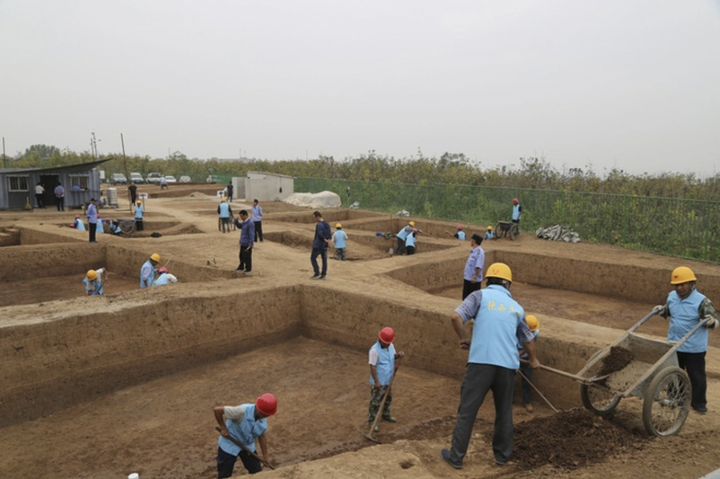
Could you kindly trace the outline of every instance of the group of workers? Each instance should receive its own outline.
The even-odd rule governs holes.
[[[164,267],[156,268],[160,261],[160,254],[154,253],[149,258],[141,267],[140,278],[140,289],[144,288],[167,285],[178,281],[177,277],[170,273],[167,267],[168,261]],[[83,280],[86,295],[91,296],[97,295],[101,297],[104,293],[104,286],[108,280],[109,273],[106,267],[88,270]]]

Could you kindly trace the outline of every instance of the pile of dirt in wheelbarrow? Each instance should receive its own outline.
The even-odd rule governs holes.
[[[561,412],[551,416],[531,420],[516,425],[514,431],[515,451],[513,455],[518,469],[526,470],[548,465],[567,470],[573,470],[603,461],[610,457],[632,453],[643,448],[645,441],[641,438],[611,422],[605,420],[584,409],[577,408]]]
[[[603,358],[602,363],[602,368],[598,371],[597,376],[604,376],[621,370],[627,366],[634,359],[634,354],[629,350],[625,348],[617,346],[612,346],[608,355]]]

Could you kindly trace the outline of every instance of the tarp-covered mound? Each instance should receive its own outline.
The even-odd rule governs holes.
[[[309,193],[295,193],[284,199],[284,202],[297,206],[313,208],[336,208],[342,205],[341,200],[339,195],[330,191],[323,191],[315,194]]]
[[[536,237],[556,241],[560,241],[576,243],[580,241],[580,235],[568,227],[563,225],[556,225],[546,228],[539,228],[536,232]]]

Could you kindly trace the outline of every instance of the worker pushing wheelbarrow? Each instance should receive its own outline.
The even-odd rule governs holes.
[[[622,398],[635,396],[643,400],[642,417],[645,428],[649,434],[662,437],[676,434],[681,430],[690,409],[692,389],[687,373],[679,367],[676,352],[687,340],[701,328],[706,326],[706,320],[702,319],[676,343],[642,337],[634,332],[652,317],[660,313],[662,309],[655,308],[611,345],[593,354],[582,369],[575,375],[545,366],[541,368],[576,380],[581,383],[580,389],[583,406],[601,416],[607,416],[612,414]]]

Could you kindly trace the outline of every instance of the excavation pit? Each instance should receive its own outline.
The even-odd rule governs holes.
[[[335,209],[321,210],[323,219],[329,223],[333,229],[336,223],[345,221],[366,220],[372,219],[373,222],[379,219],[389,217],[386,214],[363,210]],[[270,219],[275,222],[304,223],[315,223],[315,219],[313,215],[314,210],[305,208],[303,212],[294,213],[281,215],[282,214],[274,214]],[[271,213],[270,209],[266,210],[263,204],[263,213]]]

